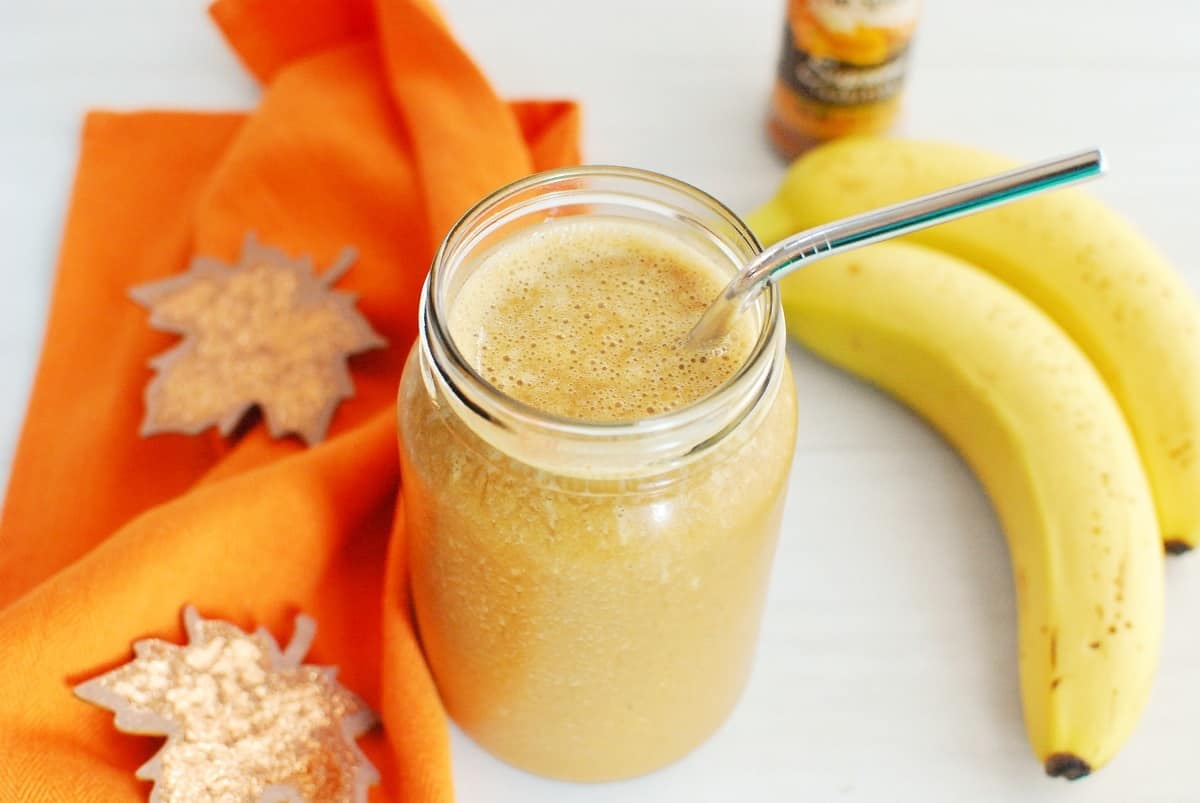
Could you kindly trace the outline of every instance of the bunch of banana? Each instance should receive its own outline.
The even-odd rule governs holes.
[[[978,474],[999,513],[1011,552],[1017,594],[1021,685],[1026,727],[1035,751],[1050,775],[1080,778],[1106,763],[1128,738],[1146,702],[1156,664],[1162,625],[1162,539],[1173,553],[1195,546],[1200,527],[1200,309],[1188,289],[1160,255],[1117,215],[1080,192],[1063,190],[914,234],[917,243],[882,244],[812,264],[781,282],[789,331],[814,352],[894,394],[929,419],[955,445]],[[793,165],[777,196],[748,219],[765,244],[814,225],[1003,170],[1010,164],[993,155],[938,143],[867,138],[845,140],[814,150]]]
[[[1129,422],[1151,482],[1167,551],[1181,553],[1200,543],[1200,307],[1190,289],[1159,252],[1122,217],[1077,189],[1049,193],[916,233],[910,239],[968,260],[1023,294],[1050,316],[1078,343],[1103,376]],[[881,138],[846,139],[815,150],[793,164],[776,197],[753,215],[756,233],[767,243],[813,225],[927,193],[1015,166],[1007,159],[966,147],[942,143]]]

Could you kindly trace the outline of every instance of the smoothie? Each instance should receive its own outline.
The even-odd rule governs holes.
[[[750,352],[757,334],[746,319],[715,349],[693,354],[680,349],[687,333],[729,279],[696,249],[650,224],[586,217],[537,227],[487,256],[459,295],[450,320],[451,335],[465,357],[482,376],[506,394],[548,413],[569,418],[602,422],[638,419],[675,410],[712,392],[737,370]]]
[[[776,378],[737,426],[662,471],[631,470],[629,477],[591,475],[585,462],[570,472],[547,471],[535,452],[496,448],[447,404],[440,404],[414,350],[399,393],[403,473],[414,605],[425,652],[447,710],[472,737],[500,758],[539,774],[581,781],[637,776],[678,758],[702,742],[727,716],[743,688],[750,669],[795,437],[795,391],[780,348]],[[686,353],[679,344],[732,271],[663,227],[627,219],[580,215],[540,224],[508,238],[482,255],[455,297],[447,322],[454,342],[465,361],[493,387],[547,415],[599,424],[661,417],[712,394],[744,366],[759,335],[749,316],[718,350]]]

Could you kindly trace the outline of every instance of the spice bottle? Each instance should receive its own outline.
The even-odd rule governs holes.
[[[789,159],[821,141],[850,134],[879,133],[889,128],[897,116],[911,41],[919,10],[919,0],[789,0],[778,72],[770,103],[767,132],[776,150]]]

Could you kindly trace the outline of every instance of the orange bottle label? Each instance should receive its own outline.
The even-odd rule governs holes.
[[[813,142],[845,134],[877,132],[889,127],[898,110],[898,98],[905,76],[911,39],[919,9],[919,0],[790,0],[776,85],[773,95],[769,130],[777,146],[789,157]]]

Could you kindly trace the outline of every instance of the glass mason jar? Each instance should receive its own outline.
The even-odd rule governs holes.
[[[649,222],[690,243],[731,275],[760,249],[753,235],[731,211],[694,187],[658,174],[625,168],[581,167],[539,174],[509,185],[476,204],[451,230],[437,253],[421,299],[419,339],[408,360],[399,390],[398,413],[413,602],[423,647],[444,704],[457,723],[486,749],[512,764],[542,775],[573,780],[604,780],[635,776],[662,766],[692,750],[723,722],[739,697],[751,666],[793,451],[796,408],[778,296],[773,286],[748,308],[758,338],[742,367],[725,383],[689,406],[635,421],[601,423],[555,417],[503,394],[468,364],[451,338],[447,321],[462,285],[496,244],[529,226],[566,215],[600,215]]]

